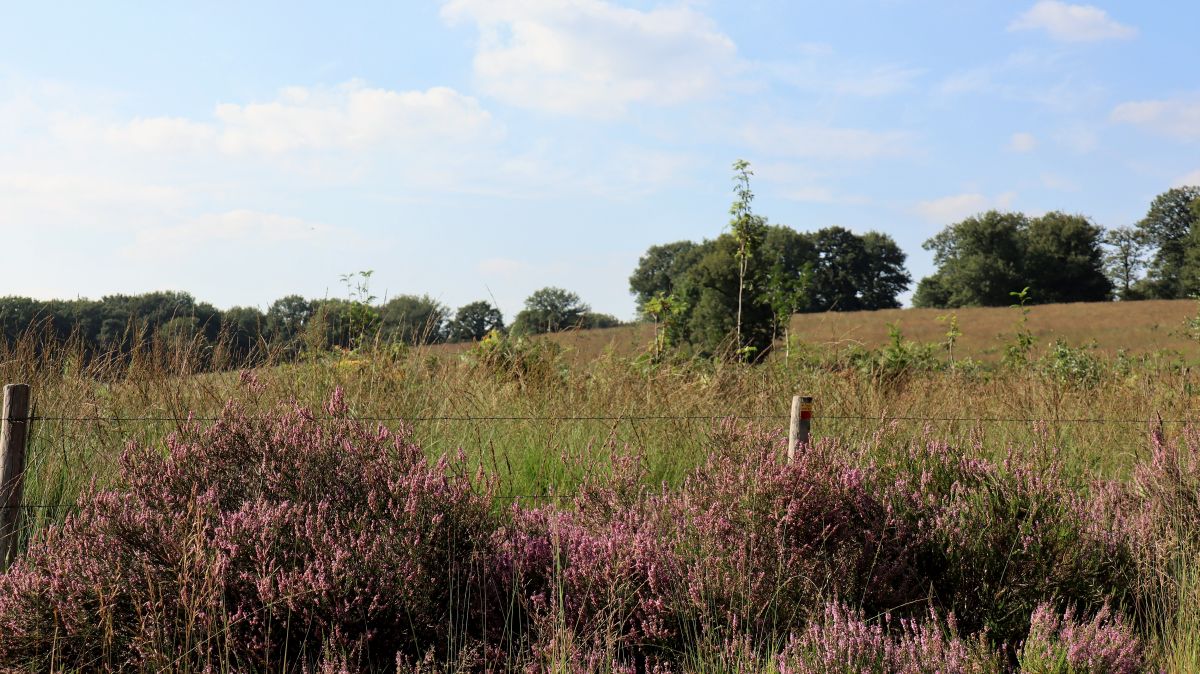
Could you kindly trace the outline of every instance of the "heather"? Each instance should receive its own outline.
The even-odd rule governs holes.
[[[610,443],[589,456],[560,457],[583,478],[571,498],[506,498],[495,479],[460,453],[430,458],[404,424],[394,429],[352,418],[342,388],[316,410],[288,401],[263,412],[230,402],[213,422],[187,421],[161,445],[132,443],[123,454],[115,482],[85,489],[78,512],[40,531],[21,560],[0,581],[0,658],[30,671],[90,670],[426,671],[701,671],[1054,672],[1151,671],[1161,617],[1176,610],[1162,592],[1190,553],[1186,523],[1195,516],[1200,434],[1155,438],[1152,456],[1135,466],[1133,480],[1081,483],[1055,460],[1052,446],[1031,446],[996,459],[928,437],[865,443],[820,439],[787,463],[779,431],[729,419],[715,425],[706,458],[673,485],[652,479],[644,451]],[[253,373],[240,386],[262,388]]]
[[[3,664],[27,671],[304,671],[1106,671],[1195,671],[1200,662],[1196,534],[1200,485],[1200,434],[1187,423],[1194,373],[1172,356],[1108,357],[1065,346],[1030,351],[1025,362],[987,368],[901,339],[884,349],[800,347],[760,365],[626,358],[614,353],[581,363],[550,341],[493,340],[465,352],[386,348],[327,353],[239,372],[206,372],[212,361],[180,343],[156,342],[130,360],[87,359],[68,348],[16,344],[0,354],[0,374],[33,383],[37,420],[32,429],[26,502],[55,506],[26,511],[25,556],[0,584]],[[790,465],[782,457],[788,399],[798,389],[818,398],[814,443]],[[1113,660],[1071,660],[1084,651]]]

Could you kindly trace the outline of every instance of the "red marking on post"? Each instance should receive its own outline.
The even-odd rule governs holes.
[[[812,416],[812,410],[802,410],[800,417],[803,420],[811,420]]]

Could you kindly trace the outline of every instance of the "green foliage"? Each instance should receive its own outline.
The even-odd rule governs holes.
[[[429,296],[401,295],[390,300],[378,309],[381,333],[385,341],[416,345],[440,343],[446,339],[446,320],[450,309]]]
[[[934,345],[905,340],[899,326],[894,323],[888,323],[889,341],[883,348],[876,350],[858,350],[851,353],[851,361],[861,372],[879,380],[893,382],[915,373],[940,370],[942,366],[936,355]]]
[[[946,324],[947,328],[943,345],[947,352],[949,360],[953,363],[955,359],[954,350],[958,340],[962,335],[958,321],[957,314],[952,313],[940,316],[936,319],[942,323]]]
[[[536,291],[525,300],[525,307],[516,317],[511,328],[512,333],[516,335],[529,335],[558,332],[564,330],[582,327],[585,317],[590,311],[590,307],[575,293],[556,287],[546,287]]]
[[[486,301],[476,301],[459,308],[447,327],[448,338],[452,341],[479,341],[493,331],[504,331],[503,317],[499,309]]]
[[[1153,201],[1146,215],[1137,225],[1146,242],[1155,249],[1146,285],[1146,291],[1149,296],[1157,298],[1185,298],[1190,292],[1199,291],[1196,270],[1200,263],[1197,258],[1198,236],[1196,225],[1200,220],[1200,216],[1193,207],[1200,198],[1200,187],[1189,186],[1171,189],[1157,196]]]
[[[348,293],[348,302],[345,306],[343,316],[350,348],[356,348],[364,344],[379,326],[380,314],[372,305],[376,298],[370,291],[369,284],[373,269],[340,275],[340,281],[346,286]]]
[[[682,300],[676,296],[659,293],[646,302],[643,307],[643,313],[653,320],[655,333],[651,348],[652,359],[659,360],[666,351],[672,347],[677,336],[678,330],[678,320],[685,312],[686,306]]]
[[[1036,342],[1036,338],[1028,326],[1028,321],[1030,310],[1029,306],[1032,300],[1029,286],[1018,292],[1009,292],[1010,297],[1017,301],[1009,306],[1018,311],[1020,315],[1016,325],[1016,330],[1012,340],[1005,347],[1004,363],[1011,367],[1024,367],[1029,363],[1033,348]]]
[[[751,206],[754,196],[750,186],[750,178],[753,174],[747,161],[738,159],[734,164],[734,191],[736,198],[730,208],[730,229],[734,240],[737,244],[734,255],[738,270],[738,286],[734,333],[736,353],[741,357],[751,355],[760,349],[757,345],[743,343],[743,314],[746,291],[754,292],[761,281],[761,271],[756,268],[757,273],[748,277],[752,258],[756,257],[766,235],[767,226],[763,218],[752,213]]]
[[[1054,212],[1032,219],[1022,214],[990,211],[949,226],[922,246],[933,252],[937,272],[919,283],[913,305],[923,307],[1002,306],[1008,303],[1010,288],[1027,286],[1036,290],[1039,302],[1103,301],[1109,298],[1113,286],[1105,274],[1101,244],[1102,230],[1082,216]]]
[[[548,381],[563,375],[562,346],[544,339],[531,339],[521,336],[513,336],[494,329],[464,354],[466,360],[498,380],[524,384]]]
[[[689,241],[679,241],[673,243],[651,246],[641,257],[635,270],[629,279],[630,291],[634,294],[639,311],[645,314],[645,305],[656,296],[669,296],[677,292],[686,272],[698,259],[702,245]]]
[[[908,287],[909,277],[903,266],[906,257],[890,237],[872,232],[859,236],[837,226],[805,234],[783,226],[767,225],[759,246],[741,259],[742,246],[730,232],[698,244],[683,242],[650,248],[629,281],[644,316],[646,303],[657,295],[677,297],[684,305],[671,338],[680,345],[689,344],[700,354],[711,355],[734,349],[732,336],[737,330],[738,296],[742,290],[742,346],[752,346],[758,354],[767,351],[794,312],[890,308],[899,306],[897,295]]]
[[[1121,300],[1142,299],[1136,285],[1142,271],[1146,268],[1148,245],[1145,233],[1137,228],[1126,226],[1107,230],[1103,243],[1109,248],[1105,254],[1105,268]]]
[[[1104,367],[1102,361],[1092,353],[1096,346],[1071,348],[1064,340],[1056,340],[1047,354],[1043,356],[1040,362],[1040,370],[1057,382],[1081,388],[1090,388],[1100,383],[1104,375]]]

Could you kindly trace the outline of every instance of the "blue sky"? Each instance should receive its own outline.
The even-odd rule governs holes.
[[[1011,2],[898,0],[687,2],[576,0],[449,0],[399,3],[6,3],[0,23],[0,173],[1,293],[64,298],[163,289],[185,290],[220,306],[265,305],[281,295],[344,296],[339,274],[372,268],[375,294],[427,293],[452,306],[493,296],[510,318],[532,290],[549,284],[573,289],[598,310],[632,317],[626,279],[649,244],[717,236],[727,224],[732,161],[744,157],[755,166],[756,212],[802,231],[833,225],[890,233],[907,253],[914,280],[932,271],[922,242],[951,222],[988,208],[1081,212],[1107,227],[1134,223],[1157,193],[1175,185],[1200,183],[1199,2]]]

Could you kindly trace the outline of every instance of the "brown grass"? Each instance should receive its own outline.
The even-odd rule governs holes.
[[[1073,346],[1095,346],[1098,352],[1112,356],[1123,350],[1130,354],[1150,354],[1163,351],[1180,352],[1189,361],[1200,359],[1197,343],[1185,333],[1184,322],[1199,312],[1195,300],[1154,300],[1150,301],[1052,304],[1031,307],[1028,326],[1042,346],[1060,339]],[[988,308],[936,309],[901,309],[855,312],[835,312],[795,315],[791,325],[793,335],[799,342],[837,348],[856,345],[868,348],[880,347],[889,341],[889,325],[895,324],[907,340],[929,343],[944,342],[948,326],[938,318],[956,314],[962,334],[956,347],[956,354],[989,361],[998,359],[1015,332],[1020,313],[1011,307]],[[645,323],[606,329],[573,331],[549,337],[567,348],[571,361],[585,364],[610,351],[626,357],[644,351],[653,338],[653,327]],[[444,347],[449,353],[463,350],[462,344]]]

